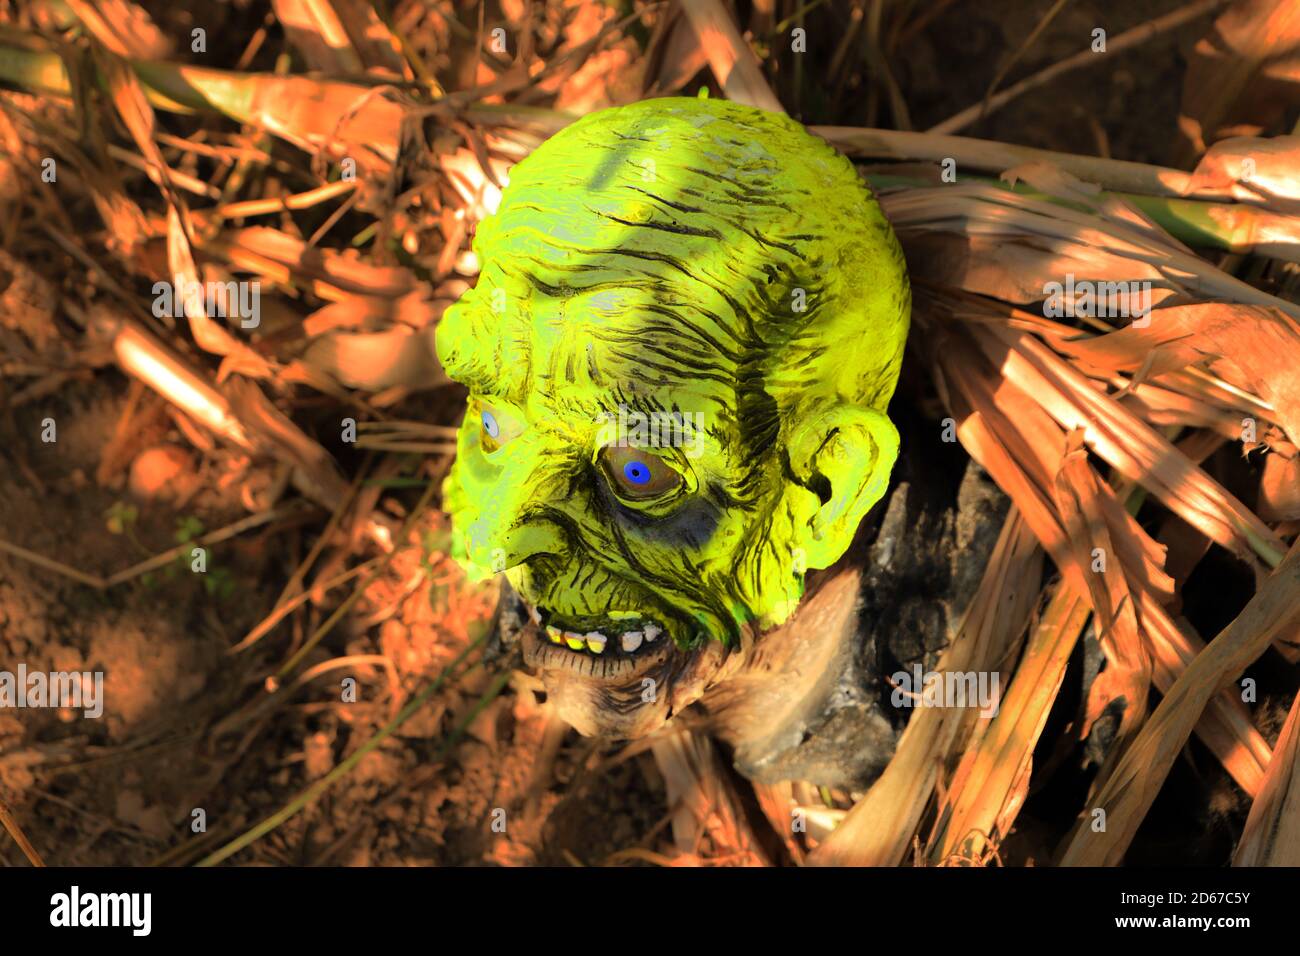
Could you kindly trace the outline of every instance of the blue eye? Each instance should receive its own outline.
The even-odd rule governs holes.
[[[671,492],[681,489],[684,481],[683,475],[660,457],[627,445],[606,445],[599,451],[599,460],[615,494],[625,501],[640,502],[666,498]]]
[[[481,422],[483,430],[490,438],[495,439],[499,437],[500,427],[496,419],[492,413],[484,409],[481,413]]]

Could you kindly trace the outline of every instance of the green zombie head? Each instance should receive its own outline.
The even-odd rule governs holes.
[[[833,564],[847,548],[861,519],[885,491],[899,439],[885,412],[899,374],[911,299],[900,248],[870,191],[846,159],[788,118],[720,100],[660,98],[588,115],[549,140],[513,170],[498,211],[479,226],[473,246],[482,267],[478,284],[447,311],[437,331],[437,349],[447,373],[471,392],[444,501],[453,519],[455,554],[479,575],[502,571],[538,624],[524,635],[525,660],[539,670],[565,718],[584,733],[620,736],[644,734],[697,698],[737,650],[791,615],[801,598],[805,571]]]

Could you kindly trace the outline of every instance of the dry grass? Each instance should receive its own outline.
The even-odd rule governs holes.
[[[948,135],[1052,77],[1027,78],[924,133],[907,130],[906,103],[883,50],[909,28],[869,4],[850,29],[883,58],[870,91],[904,129],[820,127],[815,130],[868,167],[908,254],[916,285],[915,350],[966,450],[1014,501],[995,553],[940,667],[1000,672],[1007,690],[992,722],[958,710],[917,710],[886,773],[867,793],[817,807],[797,784],[754,788],[766,821],[749,821],[709,741],[685,731],[652,744],[670,806],[671,849],[629,848],[609,862],[772,864],[752,828],[771,824],[793,861],[820,864],[985,864],[996,860],[1031,787],[1035,751],[1089,617],[1107,662],[1071,732],[1080,738],[1117,696],[1133,702],[1057,863],[1119,863],[1188,738],[1198,735],[1253,805],[1235,862],[1297,864],[1297,700],[1272,751],[1234,685],[1269,646],[1293,665],[1300,657],[1300,464],[1300,307],[1279,261],[1300,262],[1300,147],[1293,138],[1230,140],[1211,147],[1194,172]],[[439,6],[399,5],[395,19],[355,0],[276,0],[273,16],[310,75],[244,70],[267,40],[265,25],[248,38],[235,70],[182,64],[144,10],[128,0],[76,0],[65,20],[50,12],[12,17],[0,33],[0,79],[22,92],[0,96],[0,188],[14,201],[0,216],[0,240],[46,272],[63,263],[79,272],[64,310],[98,355],[161,396],[200,448],[226,447],[276,464],[287,483],[320,510],[321,534],[266,618],[234,650],[254,647],[307,600],[348,583],[351,593],[275,672],[277,687],[293,680],[318,641],[349,611],[415,527],[380,508],[382,489],[361,488],[364,474],[432,482],[454,450],[449,429],[391,415],[391,408],[443,381],[429,335],[440,313],[474,278],[469,227],[493,208],[511,164],[582,111],[683,85],[706,63],[727,97],[780,110],[770,75],[722,3],[638,4],[628,19],[572,4],[527,14],[510,54],[491,53],[487,19],[465,25]],[[184,324],[151,314],[136,290],[157,280],[223,281],[260,280],[268,302],[256,337],[208,316],[195,298]],[[1258,591],[1219,635],[1199,635],[1179,613],[1182,585],[1212,542],[1254,569]],[[1151,283],[1150,321],[1115,327],[1103,319],[1052,320],[1027,307],[1068,272],[1078,281]],[[224,848],[197,840],[180,858],[218,863],[317,799],[442,685],[439,678],[318,784]],[[368,464],[350,478],[301,423],[305,391],[356,417]],[[64,373],[0,343],[6,400],[15,408],[61,385]],[[1231,442],[1264,465],[1253,508],[1204,464],[1211,452]],[[1189,122],[1216,129],[1256,76],[1234,64],[1231,88],[1186,104]],[[132,576],[102,577],[0,540],[4,551],[100,588]],[[1203,1],[1123,35],[1132,46],[1221,6]],[[1251,32],[1256,68],[1294,26]],[[436,70],[427,37],[477,51]],[[42,157],[58,157],[58,194],[39,183]],[[1142,505],[1157,509],[1167,538],[1134,517]],[[787,832],[795,811],[815,822],[805,840]],[[651,32],[644,57],[627,38],[633,23]],[[471,708],[445,737],[448,748],[479,712]],[[937,163],[956,159],[958,183],[940,181]],[[847,53],[831,62],[830,81],[842,87]],[[467,82],[451,91],[433,77],[454,72]],[[264,713],[227,715],[226,732]],[[1060,573],[1040,590],[1044,559]]]

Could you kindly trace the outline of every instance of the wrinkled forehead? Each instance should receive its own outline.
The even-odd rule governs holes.
[[[774,220],[786,218],[790,189],[773,184],[774,160],[750,158],[743,143],[729,146],[745,158],[744,169],[704,156],[713,141],[639,135],[597,139],[577,155],[535,154],[518,167],[495,215],[480,225],[473,244],[484,270],[466,305],[478,313],[458,334],[497,337],[503,365],[527,359],[534,372],[570,381],[583,367],[595,382],[624,372],[629,383],[663,378],[730,383],[743,355],[761,347],[749,317],[767,315],[790,273],[790,255],[775,238]]]
[[[491,391],[523,407],[564,405],[581,414],[596,415],[622,406],[643,411],[704,412],[711,421],[734,418],[739,345],[708,313],[655,289],[631,284],[591,289],[564,297],[534,294],[526,307],[482,332],[495,340],[491,349],[499,358]]]

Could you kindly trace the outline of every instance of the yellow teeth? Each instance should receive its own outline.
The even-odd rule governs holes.
[[[603,633],[596,631],[582,634],[572,631],[563,630],[553,625],[546,625],[545,632],[548,640],[553,644],[566,645],[574,651],[586,651],[598,655],[604,654],[610,639]],[[636,644],[629,648],[628,635],[623,636],[622,645],[625,650],[632,650],[639,646],[642,635],[638,631]]]

